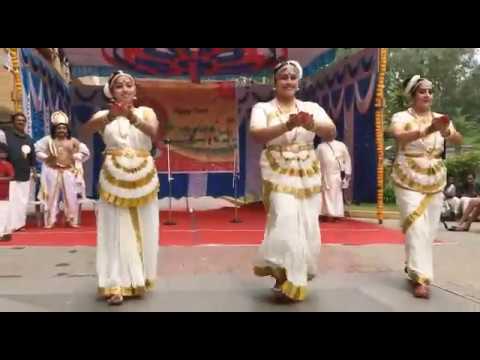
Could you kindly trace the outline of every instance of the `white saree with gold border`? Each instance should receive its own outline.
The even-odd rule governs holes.
[[[99,294],[105,296],[116,294],[127,296],[141,295],[153,286],[156,277],[159,236],[159,211],[157,197],[159,186],[157,173],[151,153],[152,143],[150,138],[134,126],[125,117],[118,117],[106,126],[102,134],[106,146],[104,163],[100,174],[99,185],[100,200],[97,209],[97,269]],[[154,116],[152,109],[140,107],[134,110],[140,119],[145,119],[146,112]],[[107,111],[101,111],[94,117],[103,117]]]
[[[254,271],[257,276],[272,276],[281,284],[281,292],[291,299],[299,301],[305,299],[308,281],[312,279],[316,273],[317,263],[321,245],[321,237],[318,217],[320,212],[321,190],[322,181],[319,163],[313,145],[315,134],[302,128],[296,128],[269,142],[261,156],[260,163],[263,181],[263,196],[267,211],[267,222],[263,241],[259,249]],[[252,129],[266,128],[288,121],[289,114],[281,112],[275,100],[267,103],[259,103],[253,108],[250,125]],[[315,103],[296,101],[296,111],[304,111],[313,115],[316,123],[334,124],[323,109]]]
[[[443,201],[443,191],[446,185],[447,172],[442,157],[444,146],[444,139],[438,131],[425,138],[414,141],[404,145],[399,145],[392,171],[392,179],[395,185],[395,191],[398,205],[400,209],[400,218],[402,229],[405,235],[406,265],[405,270],[411,280],[417,283],[430,284],[433,280],[434,275],[433,266],[433,243],[438,233]],[[434,114],[424,117],[417,116],[410,108],[409,110],[395,114],[392,119],[392,127],[399,127],[404,130],[409,131],[425,128],[431,124],[432,115],[436,117],[441,114]],[[455,130],[451,124],[451,131]]]

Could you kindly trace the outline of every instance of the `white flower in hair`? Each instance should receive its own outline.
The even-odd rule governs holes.
[[[296,68],[298,73],[298,78],[300,81],[303,77],[303,69],[299,62],[294,60],[289,60],[278,64],[275,69],[275,73],[279,71],[285,67],[290,65]]]
[[[294,60],[289,60],[288,63],[293,65],[297,68],[298,72],[298,78],[301,80],[303,77],[303,69],[299,62]]]
[[[414,91],[415,87],[421,83],[425,86],[429,87],[433,87],[431,81],[421,77],[420,75],[414,75],[410,80],[405,88],[404,95],[407,96],[411,96],[413,91]]]
[[[421,76],[419,75],[414,75],[410,80],[405,88],[404,93],[407,97],[408,96],[411,94],[411,91],[421,78]]]
[[[110,86],[108,81],[107,81],[104,86],[103,90],[104,94],[108,99],[112,99],[113,97],[110,90]]]
[[[113,73],[105,84],[103,90],[104,95],[109,99],[113,99],[113,96],[110,88],[115,80],[117,78],[121,76],[126,76],[134,80],[133,76],[120,70],[114,73]]]

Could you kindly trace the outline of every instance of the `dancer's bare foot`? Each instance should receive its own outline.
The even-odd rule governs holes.
[[[110,297],[106,300],[108,304],[114,306],[123,304],[123,296],[119,294],[117,294]]]
[[[277,294],[281,292],[281,285],[282,285],[280,281],[278,280],[276,280],[274,287],[272,289],[273,292]]]
[[[430,297],[430,290],[428,286],[427,285],[419,284],[414,284],[413,287],[413,293],[414,297],[419,298],[425,299],[429,299]]]

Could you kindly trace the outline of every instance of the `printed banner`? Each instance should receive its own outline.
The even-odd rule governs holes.
[[[157,144],[159,151],[157,155],[156,162],[159,172],[167,172],[169,163],[172,172],[177,173],[208,172],[233,172],[236,166],[236,156],[238,125],[236,119],[236,100],[234,82],[225,82],[205,84],[194,84],[190,82],[138,80],[137,91],[138,103],[155,109],[160,125],[159,137]],[[168,157],[166,139],[170,141],[170,163]]]

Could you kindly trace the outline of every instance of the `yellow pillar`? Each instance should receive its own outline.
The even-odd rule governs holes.
[[[20,62],[18,52],[18,48],[8,48],[9,53],[11,61],[12,68],[12,72],[14,77],[14,88],[12,94],[12,99],[14,107],[15,112],[21,112],[23,108],[22,89],[22,85],[20,71]]]
[[[384,139],[384,119],[385,97],[385,76],[387,68],[388,56],[388,48],[380,48],[378,56],[378,77],[376,93],[376,99],[375,103],[376,111],[375,117],[376,121],[376,141],[377,163],[377,217],[380,224],[382,224],[384,219]]]

